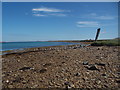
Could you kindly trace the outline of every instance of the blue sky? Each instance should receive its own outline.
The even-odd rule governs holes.
[[[56,40],[77,40],[90,39],[94,39],[95,37],[96,32],[97,28],[101,27],[101,31],[99,39],[107,39],[114,38],[118,37],[118,3],[116,2],[67,2],[15,2],[3,2],[2,7],[2,13],[3,17],[2,22],[2,28],[3,32],[2,33],[3,37],[3,41],[37,41]]]

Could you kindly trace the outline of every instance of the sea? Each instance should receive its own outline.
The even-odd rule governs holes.
[[[79,44],[81,43],[77,43],[65,42],[45,42],[41,41],[43,42],[6,42],[0,43],[0,51],[12,50],[19,49],[31,48],[38,47],[42,47],[53,46],[66,45],[70,45]]]

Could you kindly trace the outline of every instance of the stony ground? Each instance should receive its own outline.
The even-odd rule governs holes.
[[[118,58],[119,54],[118,51],[120,47],[116,46],[110,47],[105,46],[99,47],[94,47],[90,46],[86,47],[77,47],[67,48],[63,46],[62,49],[55,47],[48,48],[50,49],[37,48],[32,51],[23,53],[15,53],[1,56],[3,57],[2,63],[2,67],[3,73],[2,71],[3,84],[3,88],[57,88],[92,88],[120,88],[120,72],[119,67],[120,69],[120,64]]]

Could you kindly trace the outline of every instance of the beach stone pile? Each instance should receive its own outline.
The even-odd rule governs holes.
[[[117,90],[120,86],[120,64],[118,58],[119,58],[119,54],[118,50],[119,46],[115,46],[111,47],[104,46],[100,47],[86,46],[81,47],[80,45],[74,45],[72,46],[62,46],[52,47],[34,48],[28,49],[11,54],[7,54],[2,56],[2,66],[3,64],[2,71],[2,76],[3,88],[68,88],[66,89],[73,88],[87,88],[91,89],[98,88],[113,89]]]

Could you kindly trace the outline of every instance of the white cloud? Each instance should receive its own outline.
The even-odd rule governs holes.
[[[78,23],[77,21],[77,26],[80,27],[99,27],[100,26],[99,22],[93,21],[79,21]]]
[[[65,10],[53,8],[42,7],[40,8],[33,8],[32,11],[33,15],[36,16],[68,16],[64,13],[67,12],[71,12],[69,10]]]
[[[44,7],[40,8],[33,8],[32,11],[36,11],[45,12],[64,12],[64,10],[57,9],[53,8],[49,8]]]

